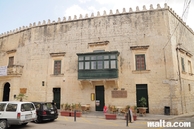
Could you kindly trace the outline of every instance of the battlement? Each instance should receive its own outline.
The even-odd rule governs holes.
[[[102,16],[98,10],[96,17],[93,12],[89,18],[88,14],[86,14],[84,18],[81,13],[78,19],[76,15],[75,14],[73,20],[70,15],[67,20],[66,17],[63,17],[63,19],[59,18],[58,18],[57,22],[53,21],[52,20],[52,23],[50,19],[48,19],[47,23],[44,19],[42,23],[39,21],[36,25],[36,22],[32,23],[29,24],[29,26],[25,26],[14,29],[16,30],[11,30],[0,34],[0,38],[3,37],[4,37],[27,30],[33,28],[42,26],[49,25],[57,24],[70,22],[74,21],[85,20],[92,18],[99,17],[110,16],[117,15],[121,15],[133,13],[151,11],[165,10],[169,10],[172,14],[173,15],[187,28],[190,32],[194,34],[194,31],[187,25],[186,24],[182,19],[182,18],[177,15],[172,8],[171,8],[165,3],[163,8],[159,5],[161,4],[157,4],[157,7],[154,9],[153,5],[151,4],[148,10],[145,5],[144,5],[142,10],[139,9],[139,6],[137,6],[135,11],[132,10],[132,8],[129,8],[129,12],[128,10],[127,12],[125,8],[123,8],[121,14],[117,8],[115,15],[111,9],[109,13],[108,16],[106,11],[103,12],[103,14]]]

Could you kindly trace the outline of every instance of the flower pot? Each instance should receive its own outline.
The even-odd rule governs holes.
[[[146,109],[148,108],[144,107],[139,107],[138,110],[139,110],[139,114],[142,116],[145,116],[146,112]]]
[[[61,116],[71,116],[71,112],[69,111],[62,111],[60,112]]]
[[[82,112],[76,112],[76,117],[81,117],[82,116]],[[74,117],[74,112],[71,112],[71,117]]]
[[[137,120],[137,116],[135,115],[133,115],[134,122],[135,121]]]
[[[109,120],[116,120],[116,114],[105,114],[105,118]]]

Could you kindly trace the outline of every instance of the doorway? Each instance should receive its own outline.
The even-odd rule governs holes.
[[[96,106],[95,104],[96,108],[96,111],[103,111],[103,108],[105,104],[104,99],[104,86],[97,86],[95,87],[96,101]]]
[[[7,83],[5,83],[3,93],[3,100],[1,101],[9,101],[10,91],[10,85],[7,81]]]
[[[148,101],[149,103],[148,98],[148,93],[147,84],[136,84],[136,99],[137,107],[141,107],[139,100],[143,97],[146,98],[146,102],[147,100],[145,108],[146,106],[147,108],[146,112],[149,113],[149,105]]]
[[[53,102],[57,104],[56,105],[57,109],[60,109],[60,104],[61,92],[61,88],[53,88]]]

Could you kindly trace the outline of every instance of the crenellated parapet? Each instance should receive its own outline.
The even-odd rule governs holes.
[[[144,5],[142,10],[139,9],[139,6],[136,7],[136,11],[135,9],[134,12],[132,8],[129,8],[129,10],[125,10],[127,9],[123,8],[122,12],[119,12],[118,8],[115,13],[116,14],[114,14],[112,10],[111,9],[108,15],[106,11],[104,11],[102,16],[98,10],[96,17],[93,12],[89,18],[88,14],[86,14],[84,18],[81,13],[79,17],[78,18],[75,14],[73,18],[70,15],[68,18],[64,17],[61,19],[62,18],[58,18],[57,22],[53,21],[51,22],[50,18],[49,20],[48,18],[47,23],[44,19],[42,23],[39,20],[37,24],[35,23],[37,22],[31,23],[30,22],[29,26],[25,26],[14,29],[16,30],[11,30],[0,34],[0,38],[2,37],[6,37],[6,36],[21,32],[22,31],[23,31],[37,27],[44,26],[48,25],[57,24],[68,22],[81,20],[93,18],[98,17],[111,16],[113,15],[120,15],[128,13],[128,14],[132,13],[141,12],[150,11],[165,10],[169,10],[172,14],[173,15],[187,28],[188,28],[189,31],[194,34],[194,31],[187,25],[186,24],[181,17],[176,14],[172,8],[171,8],[165,3],[163,8],[159,5],[161,4],[157,4],[157,6],[155,9],[152,4],[150,6],[148,10],[145,5]]]

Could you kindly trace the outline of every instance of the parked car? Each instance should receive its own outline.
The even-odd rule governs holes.
[[[45,121],[53,121],[58,118],[58,112],[57,108],[55,104],[51,102],[33,102],[36,108],[37,116],[37,118],[35,122],[38,123]]]
[[[35,121],[37,117],[36,113],[36,109],[33,103],[31,102],[18,102],[6,101],[2,101],[4,102],[0,102],[0,129],[6,129],[12,125],[26,125],[28,122]]]

